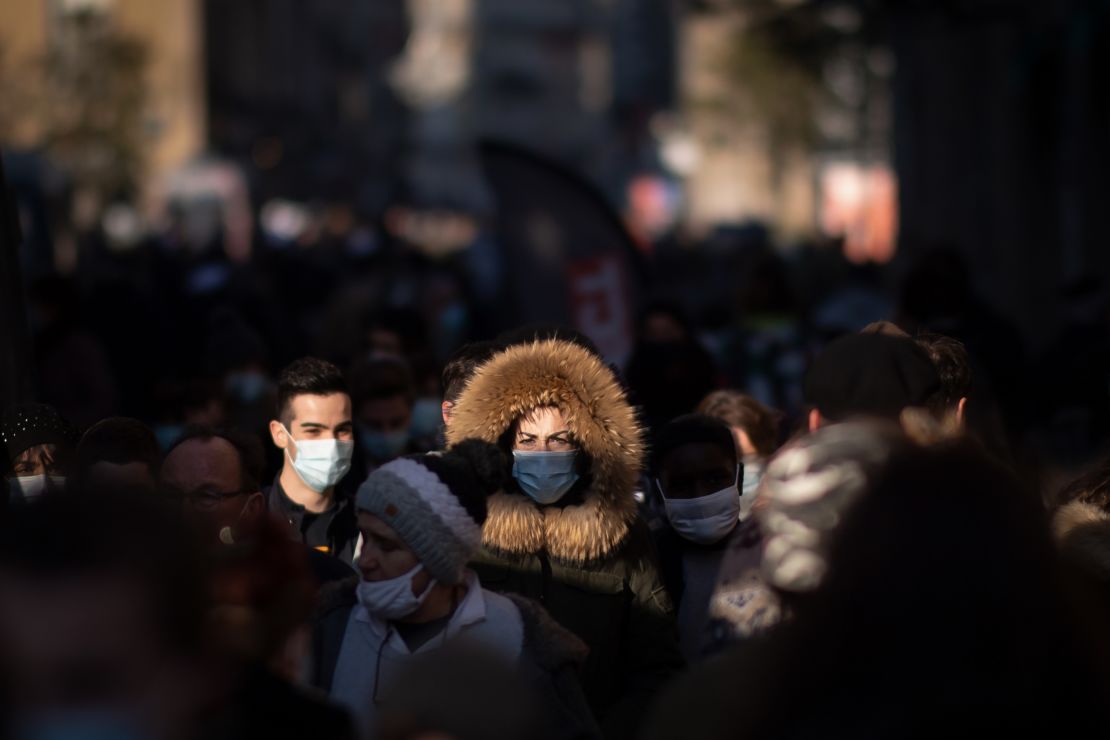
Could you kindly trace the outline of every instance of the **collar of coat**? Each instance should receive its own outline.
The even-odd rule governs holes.
[[[577,345],[559,339],[512,346],[495,356],[478,370],[454,406],[447,439],[450,446],[466,438],[478,438],[495,444],[517,419],[539,406],[558,406],[577,444],[592,458],[592,481],[579,504],[541,507],[522,494],[498,492],[488,500],[489,514],[483,528],[483,544],[492,550],[519,555],[533,554],[543,551],[560,560],[578,564],[603,559],[613,553],[625,541],[637,512],[633,492],[644,455],[643,433],[633,410],[611,370],[597,356]]]

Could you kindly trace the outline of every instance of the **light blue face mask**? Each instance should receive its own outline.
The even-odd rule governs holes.
[[[554,452],[513,451],[514,461],[512,473],[522,491],[531,498],[541,505],[551,504],[562,498],[580,478],[575,469],[577,451]]]

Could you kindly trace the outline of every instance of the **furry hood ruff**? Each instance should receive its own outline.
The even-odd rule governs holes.
[[[483,544],[492,550],[521,555],[546,551],[557,559],[577,563],[593,562],[611,555],[625,540],[638,510],[633,494],[644,455],[643,433],[634,412],[611,370],[599,358],[575,344],[560,340],[548,340],[510,347],[492,358],[477,371],[456,403],[447,436],[450,446],[472,436],[495,444],[519,417],[540,406],[558,406],[577,444],[592,457],[592,481],[580,504],[541,507],[522,494],[500,492],[489,498],[489,516],[483,528]]]

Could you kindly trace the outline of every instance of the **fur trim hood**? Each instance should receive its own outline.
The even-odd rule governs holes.
[[[1052,526],[1053,534],[1065,558],[1080,566],[1090,574],[1105,582],[1110,582],[1110,515],[1098,507],[1084,502],[1074,501],[1061,507],[1052,517]]]
[[[595,355],[575,344],[561,340],[548,340],[513,346],[494,356],[477,371],[456,403],[447,436],[451,446],[472,436],[495,444],[519,417],[540,406],[558,406],[574,439],[592,459],[591,481],[578,504],[541,507],[522,494],[501,492],[489,497],[489,515],[483,529],[483,544],[493,550],[516,555],[534,554],[544,550],[559,560],[581,564],[607,558],[625,541],[638,509],[633,494],[644,456],[643,434],[634,411],[611,370]]]

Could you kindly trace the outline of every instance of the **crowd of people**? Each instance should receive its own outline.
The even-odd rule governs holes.
[[[623,369],[609,364],[586,335],[558,326],[530,326],[455,349],[433,389],[397,322],[380,324],[346,371],[320,356],[297,358],[270,380],[259,363],[237,363],[220,396],[195,406],[187,424],[168,426],[127,416],[75,421],[45,402],[18,404],[0,418],[0,459],[8,489],[0,508],[0,738],[540,738],[891,737],[968,730],[1066,735],[1107,730],[1103,707],[1110,696],[1110,647],[1103,624],[1110,613],[1110,463],[1096,465],[1057,492],[1034,484],[975,420],[998,417],[993,398],[977,396],[973,356],[956,338],[878,322],[828,340],[800,372],[798,408],[777,409],[726,382],[673,308],[655,306],[644,313],[639,351]]]

